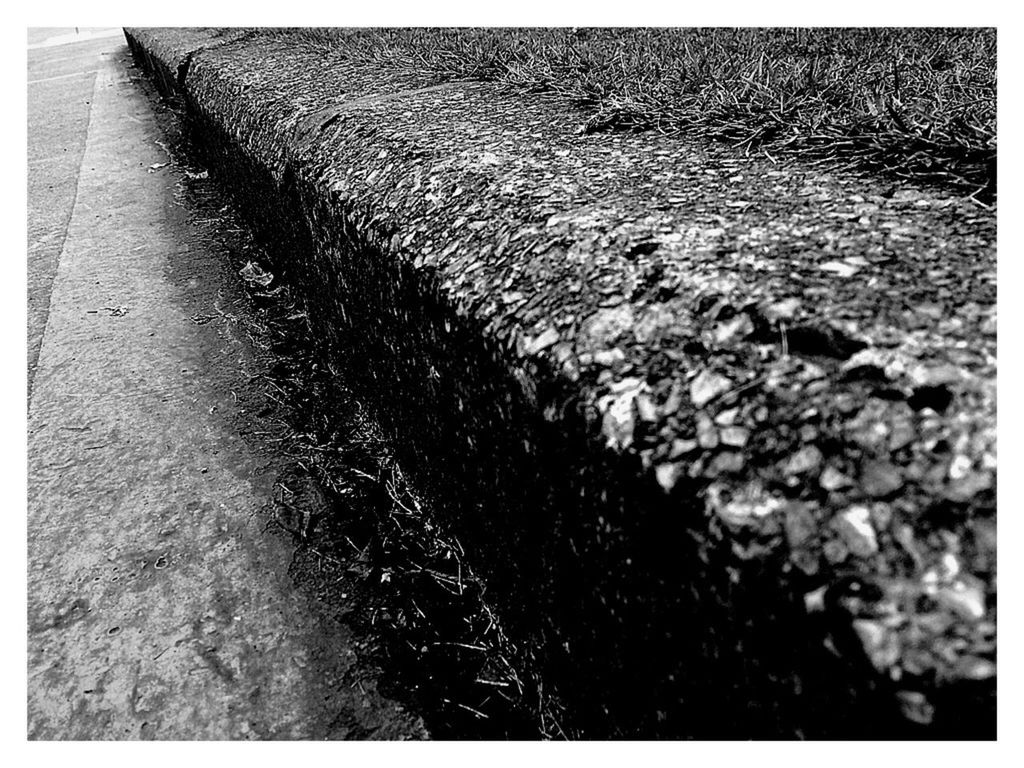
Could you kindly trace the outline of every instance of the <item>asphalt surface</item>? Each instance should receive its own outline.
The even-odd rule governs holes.
[[[27,733],[30,740],[406,738],[425,735],[417,720],[380,694],[358,665],[352,633],[314,598],[297,589],[288,573],[294,547],[288,537],[265,535],[269,502],[283,459],[241,436],[238,425],[250,419],[240,404],[258,371],[236,326],[196,318],[223,317],[238,282],[176,195],[183,175],[167,155],[150,100],[129,74],[130,61],[123,38],[73,35],[29,33],[29,199],[28,640]]]

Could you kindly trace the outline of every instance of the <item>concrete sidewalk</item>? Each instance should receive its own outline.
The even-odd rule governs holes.
[[[287,573],[293,546],[283,538],[266,535],[264,514],[280,459],[241,438],[234,424],[244,418],[236,399],[252,372],[245,344],[225,326],[192,323],[184,301],[201,302],[215,315],[236,289],[220,253],[194,234],[173,196],[175,179],[147,98],[127,77],[123,45],[98,68],[79,181],[52,290],[30,406],[28,440],[28,735],[30,739],[244,739],[405,738],[425,735],[418,720],[358,681],[352,635],[314,600],[297,591]]]

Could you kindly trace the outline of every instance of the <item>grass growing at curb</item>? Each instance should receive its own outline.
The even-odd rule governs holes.
[[[645,129],[724,140],[748,151],[788,154],[892,173],[901,177],[950,185],[968,194],[994,197],[996,152],[996,34],[994,29],[482,29],[330,29],[274,30],[275,34],[295,35],[336,55],[428,71],[441,80],[464,79],[500,82],[524,93],[555,93],[588,113],[584,131]]]

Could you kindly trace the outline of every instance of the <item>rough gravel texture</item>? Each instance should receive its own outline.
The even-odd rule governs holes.
[[[487,84],[454,83],[435,89],[417,72],[374,70],[280,41],[189,30],[131,30],[128,39],[182,95],[216,172],[238,187],[256,222],[279,241],[279,264],[313,296],[325,357],[375,405],[379,420],[403,441],[403,463],[474,554],[507,624],[518,627],[565,704],[570,734],[720,737],[993,737],[995,729],[996,228],[994,211],[960,197],[649,134],[578,133],[578,117],[551,99],[512,97]]]

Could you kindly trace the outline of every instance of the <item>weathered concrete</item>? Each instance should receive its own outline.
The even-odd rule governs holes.
[[[31,389],[47,314],[50,291],[74,201],[92,97],[92,88],[99,59],[110,46],[108,41],[102,41],[61,47],[59,56],[54,57],[50,48],[30,49],[28,53],[28,253],[29,263],[27,304],[28,384]]]
[[[290,739],[423,737],[422,723],[373,690],[373,680],[361,680],[350,631],[291,582],[291,543],[262,531],[278,460],[244,440],[232,424],[241,417],[234,393],[246,387],[245,347],[228,329],[191,322],[183,297],[205,303],[212,314],[226,301],[217,254],[193,239],[173,196],[174,185],[148,100],[126,77],[124,44],[109,46],[114,58],[96,61],[98,71],[81,169],[59,265],[55,272],[30,405],[28,439],[28,735],[29,739]]]
[[[183,99],[207,158],[277,247],[275,270],[306,291],[327,360],[360,360],[350,379],[402,445],[403,461],[475,555],[505,618],[521,632],[569,705],[575,733],[714,737],[988,735],[994,731],[995,221],[991,212],[941,193],[651,135],[579,134],[579,116],[549,98],[523,99],[483,83],[450,83],[271,35],[131,29],[128,40],[170,91]]]

